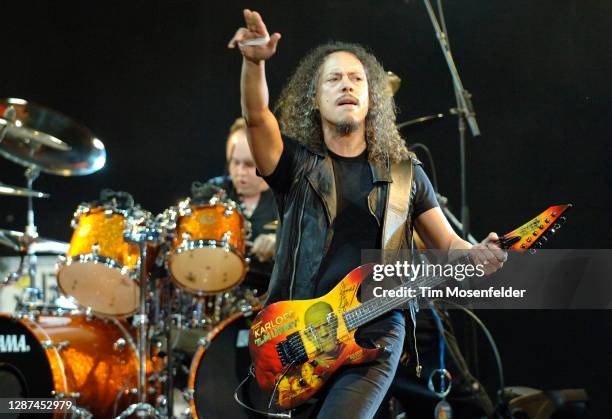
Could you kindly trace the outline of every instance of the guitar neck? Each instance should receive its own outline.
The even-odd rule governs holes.
[[[342,314],[348,330],[353,330],[379,317],[392,310],[400,307],[412,300],[417,298],[406,295],[399,297],[375,297],[352,309],[348,310]],[[447,277],[433,275],[429,276],[423,276],[417,277],[415,281],[405,282],[393,288],[394,294],[401,294],[398,291],[407,288],[417,290],[422,287],[429,288],[435,288],[449,281]],[[453,261],[453,264],[472,264],[471,258],[467,255]]]

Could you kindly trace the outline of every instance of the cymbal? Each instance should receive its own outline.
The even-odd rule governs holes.
[[[429,122],[435,122],[443,118],[445,114],[439,113],[438,114],[420,117],[418,118],[402,122],[397,124],[397,128],[400,129],[404,127]]]
[[[0,143],[0,154],[12,161],[27,167],[37,168],[46,173],[65,176],[75,176],[91,174],[101,169],[106,161],[106,153],[104,145],[89,129],[77,123],[65,115],[45,107],[17,98],[0,99],[0,115],[6,115],[0,125],[7,125],[4,139]],[[14,114],[14,121],[7,115]]]
[[[49,194],[37,191],[31,189],[16,187],[4,184],[0,182],[0,195],[4,195],[24,197],[44,198],[48,198]]]
[[[394,96],[399,89],[401,85],[401,78],[391,71],[387,71],[388,81],[388,87],[391,92],[391,95]]]
[[[63,151],[68,151],[72,148],[68,144],[51,135],[39,132],[33,129],[19,127],[10,123],[10,121],[4,118],[0,118],[0,124],[4,125],[8,125],[7,130],[13,137],[36,142],[51,148]]]
[[[59,255],[65,255],[69,248],[69,243],[39,237],[33,238],[29,238],[24,237],[24,233],[5,229],[0,229],[0,244],[4,245],[18,252],[26,248],[26,239],[31,241],[30,247],[33,252],[37,254],[43,253]]]

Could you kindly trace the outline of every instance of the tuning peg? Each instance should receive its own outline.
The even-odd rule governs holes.
[[[561,226],[559,223],[555,223],[553,227],[558,230],[559,228],[560,230]]]
[[[548,237],[544,235],[542,235],[540,239],[544,242],[547,242],[548,241]]]
[[[534,254],[536,253],[536,249],[532,248],[530,250],[529,248],[529,253],[533,255]]]
[[[552,228],[549,230],[552,235],[554,235],[556,233],[556,229],[554,228]]]

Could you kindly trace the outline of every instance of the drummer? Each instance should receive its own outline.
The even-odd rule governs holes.
[[[276,239],[275,229],[278,218],[278,212],[273,194],[269,187],[261,177],[257,176],[254,160],[247,142],[245,122],[243,118],[237,118],[231,126],[226,142],[226,156],[229,175],[216,177],[209,180],[208,183],[222,188],[227,192],[229,198],[242,204],[243,212],[246,218],[251,224],[251,236],[248,240],[247,253],[251,260],[249,271],[245,280],[245,285],[258,289],[260,293],[266,291],[273,265]],[[193,188],[198,188],[197,182]]]

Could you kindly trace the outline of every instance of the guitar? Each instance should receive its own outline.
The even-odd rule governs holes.
[[[404,304],[411,298],[375,298],[362,303],[357,299],[357,293],[362,281],[372,273],[373,263],[359,267],[350,272],[334,289],[324,296],[317,299],[284,301],[271,304],[258,313],[251,326],[249,336],[249,348],[258,384],[270,401],[270,406],[283,410],[295,408],[305,402],[316,393],[340,366],[368,362],[378,357],[385,348],[363,348],[354,340],[357,328],[395,308]],[[572,205],[554,205],[520,227],[500,238],[500,246],[520,252],[532,251],[548,240],[544,233],[554,234],[565,220],[564,214]],[[446,278],[438,278],[438,282],[431,282],[436,278],[426,278],[433,287],[442,283]]]

